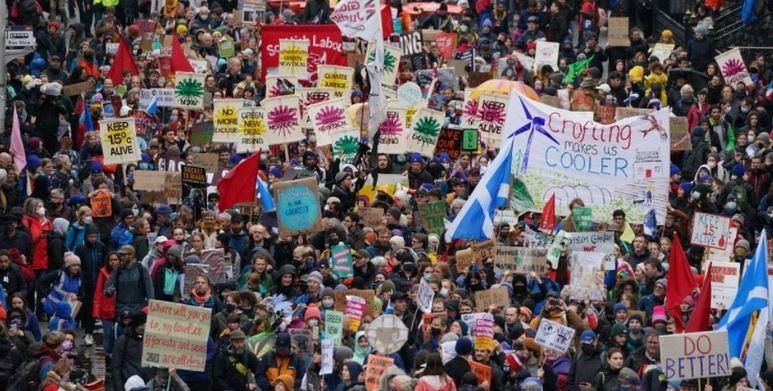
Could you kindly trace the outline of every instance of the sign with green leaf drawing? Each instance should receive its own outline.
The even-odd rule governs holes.
[[[396,78],[398,74],[399,61],[403,51],[397,46],[385,45],[384,48],[383,68],[382,79],[382,85],[387,86],[394,86],[396,83]],[[366,57],[366,63],[369,63],[375,60],[375,42],[370,42],[368,46]]]
[[[333,152],[334,158],[340,158],[341,164],[353,164],[360,147],[359,138],[359,132],[356,130],[351,130],[346,132],[338,133],[333,137]]]
[[[174,107],[186,109],[199,110],[203,110],[205,78],[206,74],[202,74],[182,72],[175,73],[174,103]]]
[[[412,129],[408,138],[408,146],[407,150],[411,152],[417,152],[426,157],[432,157],[437,143],[439,134],[444,122],[444,113],[439,111],[433,110],[426,108],[421,108],[414,117],[412,123]]]

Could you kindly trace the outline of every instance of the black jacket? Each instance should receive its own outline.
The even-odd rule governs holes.
[[[84,285],[91,288],[95,287],[99,271],[104,264],[107,254],[107,248],[102,242],[98,240],[93,244],[89,243],[87,239],[83,244],[78,246],[75,250],[75,254],[80,258]]]
[[[470,372],[470,366],[466,359],[460,356],[456,356],[444,365],[445,372],[452,378],[457,385],[461,385],[463,376],[468,372]]]
[[[580,391],[579,384],[584,383],[593,384],[595,378],[604,367],[601,350],[597,349],[590,355],[588,355],[581,353],[573,360],[569,376],[569,391]]]
[[[51,231],[46,235],[47,241],[48,267],[47,270],[49,272],[60,269],[64,266],[64,254],[67,250],[64,238],[59,232]]]
[[[119,337],[115,344],[111,360],[111,369],[113,386],[111,389],[117,391],[123,391],[125,382],[133,375],[140,375],[146,383],[154,376],[154,372],[152,368],[141,367],[142,348],[143,340],[134,330],[127,330],[124,334]]]
[[[701,165],[705,163],[707,157],[710,151],[710,146],[705,140],[704,136],[697,137],[693,135],[691,139],[692,150],[686,155],[682,163],[682,174],[683,178],[693,178]]]
[[[26,296],[27,285],[22,276],[18,266],[16,264],[10,263],[7,269],[3,270],[0,270],[0,284],[4,289],[7,296],[11,296],[16,293],[20,293],[25,296]]]
[[[248,391],[248,375],[253,374],[258,370],[258,360],[255,355],[246,348],[241,354],[237,353],[229,346],[218,354],[215,363],[213,376],[214,380],[214,389],[226,391]],[[242,371],[236,368],[243,368],[247,371]]]

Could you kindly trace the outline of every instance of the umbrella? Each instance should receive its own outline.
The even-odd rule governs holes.
[[[706,87],[708,81],[708,77],[705,73],[699,72],[689,68],[673,68],[668,70],[668,76],[669,80],[675,80],[678,78],[685,78],[688,84],[690,84],[696,92]]]
[[[408,329],[402,321],[396,315],[382,315],[375,319],[365,330],[365,334],[372,345],[379,354],[386,355],[398,352],[408,339]]]
[[[529,86],[519,81],[512,81],[504,79],[493,79],[484,82],[472,90],[471,97],[473,99],[477,99],[479,93],[489,93],[498,95],[509,96],[511,89],[513,88],[529,98],[538,102],[542,102],[538,94]]]

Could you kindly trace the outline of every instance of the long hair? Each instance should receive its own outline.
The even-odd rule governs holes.
[[[443,377],[446,373],[443,366],[442,359],[440,354],[436,352],[429,354],[426,360],[426,366],[422,373],[422,376],[439,376]]]

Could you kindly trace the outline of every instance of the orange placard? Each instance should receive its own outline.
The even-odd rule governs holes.
[[[394,363],[394,359],[389,357],[370,354],[365,369],[365,383],[367,391],[375,391],[379,389],[379,380],[383,372]]]
[[[438,49],[441,54],[445,59],[449,59],[453,58],[454,50],[456,47],[456,34],[452,33],[438,32],[435,36],[435,43]]]
[[[486,382],[490,382],[491,378],[491,367],[483,364],[481,364],[471,360],[468,360],[469,366],[470,364],[471,371],[475,374],[479,384]]]
[[[91,197],[91,204],[93,216],[94,218],[111,217],[112,215],[112,200],[109,192],[103,191],[98,191],[95,195]]]

